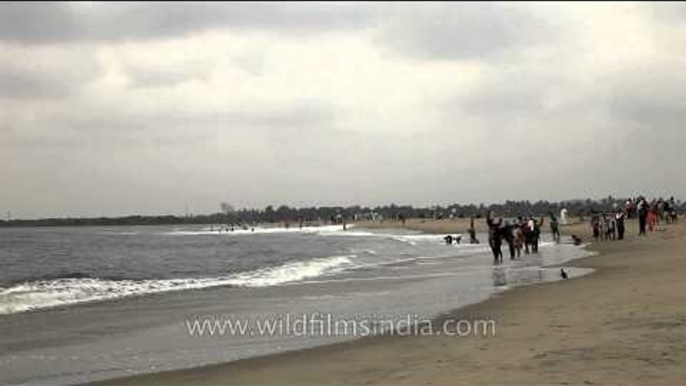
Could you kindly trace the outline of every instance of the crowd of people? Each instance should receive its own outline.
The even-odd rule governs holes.
[[[662,221],[668,224],[677,222],[678,218],[677,213],[677,203],[673,197],[668,200],[661,198],[649,201],[643,196],[626,200],[623,208],[618,208],[611,212],[593,212],[591,218],[591,224],[593,231],[593,235],[596,240],[620,240],[624,239],[625,231],[625,218],[637,218],[639,227],[639,235],[644,236],[649,232],[655,231]]]
[[[618,211],[614,213],[603,213],[593,212],[591,219],[591,226],[593,230],[593,236],[595,240],[623,240],[625,233],[625,211]]]
[[[662,220],[668,224],[677,222],[677,204],[673,197],[667,200],[661,198],[648,201],[645,197],[641,196],[636,198],[628,199],[623,208],[619,204],[613,211],[591,211],[591,226],[595,240],[624,240],[626,232],[626,226],[625,222],[627,218],[637,218],[639,226],[639,236],[655,230]],[[546,219],[545,217],[537,218],[530,214],[526,217],[522,216],[510,221],[497,216],[492,210],[487,214],[486,221],[488,229],[488,240],[495,262],[499,263],[503,261],[503,244],[507,244],[511,260],[520,257],[522,253],[538,253],[541,231]],[[560,223],[566,224],[568,214],[566,209],[562,209],[559,220],[553,212],[548,212],[548,223],[554,242],[560,242]],[[478,244],[473,217],[468,231],[470,244]],[[461,243],[461,236],[449,236],[445,238],[447,244]],[[571,235],[572,243],[579,246],[582,242],[579,236]]]
[[[514,221],[504,221],[502,217],[496,219],[493,212],[489,212],[487,216],[486,221],[488,228],[488,239],[494,258],[495,262],[503,262],[503,257],[502,246],[504,241],[507,245],[509,250],[510,258],[514,259],[521,256],[522,251],[527,254],[532,253],[538,253],[541,230],[545,221],[545,218],[537,219],[531,214],[526,217],[520,216]],[[559,222],[552,212],[550,214],[551,230],[556,241],[559,240]]]

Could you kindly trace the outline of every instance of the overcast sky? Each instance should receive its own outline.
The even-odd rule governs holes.
[[[244,3],[210,4],[60,3],[26,4],[0,3],[0,212],[11,211],[14,217],[182,213],[186,204],[193,213],[216,212],[223,200],[237,207],[275,205],[424,204],[462,202],[496,202],[508,199],[560,199],[643,193],[686,196],[682,155],[686,137],[686,4],[404,3]]]

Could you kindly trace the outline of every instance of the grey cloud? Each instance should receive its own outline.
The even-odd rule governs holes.
[[[547,93],[544,81],[541,77],[526,73],[522,70],[496,74],[493,78],[480,82],[478,89],[473,90],[450,103],[452,107],[456,108],[467,114],[478,116],[493,116],[494,114],[506,116],[530,114],[536,114],[541,111]]]
[[[680,125],[686,120],[686,76],[678,69],[683,65],[678,61],[669,61],[656,64],[634,68],[613,74],[605,79],[604,98],[610,112],[616,118],[654,127]]]
[[[446,60],[483,58],[526,45],[536,44],[545,39],[550,39],[552,31],[544,22],[526,11],[512,6],[495,3],[424,3],[420,4],[400,3],[393,5],[388,15],[388,25],[382,28],[382,40],[398,51],[422,59],[442,59]]]
[[[652,47],[657,55],[613,56],[606,45],[594,46],[594,39],[617,38],[591,10],[567,17],[552,7],[547,10],[554,31],[515,4],[405,4],[384,5],[384,13],[355,5],[339,5],[341,14],[326,4],[260,4],[227,17],[228,10],[247,6],[203,4],[181,16],[191,5],[156,4],[72,5],[46,3],[28,7],[0,4],[0,39],[23,43],[72,42],[68,44],[23,45],[3,43],[0,53],[0,117],[0,153],[6,182],[16,188],[0,192],[2,199],[15,213],[96,213],[161,212],[174,210],[190,198],[197,200],[193,211],[213,211],[227,197],[238,205],[349,203],[496,201],[507,199],[564,199],[577,196],[637,193],[672,189],[676,195],[685,193],[679,156],[686,140],[681,124],[686,118],[686,84],[677,55]],[[280,32],[306,33],[368,26],[376,29],[344,36],[341,55],[359,56],[360,71],[377,71],[382,76],[410,77],[417,80],[390,96],[361,82],[350,87],[314,89],[309,78],[281,83],[287,74],[265,72],[243,100],[238,93],[225,101],[187,101],[178,83],[217,74],[231,61],[231,76],[260,76],[265,66],[261,44],[214,63],[213,55],[164,56],[168,50],[160,49],[160,67],[152,55],[135,55],[142,46],[108,51],[101,41],[179,36],[209,28],[269,29],[279,34],[264,34],[270,48],[294,39]],[[76,46],[97,55],[111,75],[86,94],[75,93],[91,76],[78,55],[59,54]],[[678,46],[679,34],[663,34],[667,27],[633,19],[639,32],[660,34],[669,47]],[[206,83],[187,85],[198,98],[213,95],[212,87],[231,87],[210,77]],[[367,47],[391,45],[397,51],[366,62]],[[397,130],[416,114],[427,119],[411,130]],[[305,83],[301,93],[283,93],[283,83],[296,88]],[[422,76],[429,72],[437,84],[429,91]],[[385,97],[398,98],[398,104],[374,104]],[[588,15],[592,28],[577,24]],[[71,98],[36,100],[29,98],[59,97],[69,94]],[[301,39],[299,43],[323,44],[320,40]],[[195,57],[212,63],[185,63]],[[293,60],[290,54],[269,61]],[[317,76],[329,69],[312,67]],[[7,16],[12,6],[22,12]],[[179,42],[184,49],[193,50],[186,41]],[[388,109],[381,119],[375,110]],[[120,198],[121,191],[129,193],[129,200]],[[9,19],[17,20],[12,28],[6,26]],[[41,192],[52,192],[47,200]]]
[[[95,145],[109,146],[117,143],[183,145],[192,142],[205,142],[231,134],[241,141],[249,137],[268,141],[280,145],[295,141],[304,140],[308,137],[316,138],[320,128],[331,126],[334,117],[325,105],[298,105],[288,108],[280,108],[254,106],[250,111],[230,110],[206,112],[186,111],[181,107],[174,111],[135,111],[129,106],[87,106],[77,109],[67,109],[45,115],[13,133],[14,140],[29,144],[66,147],[85,142]]]
[[[178,36],[211,28],[264,29],[284,31],[315,31],[339,29],[362,28],[368,16],[367,6],[356,4],[334,3],[286,3],[280,2],[262,3],[245,2],[223,3],[96,3],[92,4],[76,3],[29,3],[9,2],[0,4],[0,40],[24,43],[52,43],[68,41],[96,41],[150,39]]]
[[[83,86],[97,77],[96,72],[87,73],[89,72],[79,73],[76,71],[69,73],[47,73],[16,70],[8,70],[0,68],[0,98],[25,100],[36,99],[46,99],[65,98],[78,93]]]
[[[57,78],[18,72],[0,72],[0,98],[22,99],[45,98],[59,98],[68,96],[73,90],[72,85]]]
[[[24,100],[31,99],[45,99],[64,98],[77,93],[85,84],[98,78],[104,71],[92,54],[85,54],[77,50],[15,50],[0,45],[0,98]]]
[[[141,87],[145,88],[156,87],[172,87],[184,82],[191,81],[205,81],[209,79],[210,72],[200,67],[192,70],[188,69],[168,68],[162,66],[154,69],[144,68],[128,68],[126,73],[131,79],[133,87]]]

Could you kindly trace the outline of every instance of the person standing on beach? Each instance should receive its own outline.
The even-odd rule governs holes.
[[[478,244],[480,243],[478,239],[476,237],[476,233],[474,225],[474,217],[471,217],[470,222],[470,227],[468,231],[468,232],[470,236],[470,243],[473,244]]]
[[[494,212],[490,211],[487,216],[487,223],[489,230],[489,244],[492,250],[494,257],[495,263],[502,262],[502,242],[501,233],[502,217],[496,222],[493,218],[493,213]]]
[[[532,217],[533,225],[533,233],[532,252],[534,253],[538,253],[540,238],[541,232],[541,228],[544,226],[545,218],[543,217],[542,216],[540,222],[536,221],[536,219]]]
[[[568,217],[568,212],[566,208],[563,208],[560,213],[560,223],[563,225],[567,225],[568,221],[567,219]]]
[[[501,229],[501,237],[504,238],[508,245],[511,260],[515,259],[516,252],[515,243],[515,227],[508,221],[506,221],[504,226]]]
[[[648,213],[647,203],[645,198],[640,198],[637,206],[639,223],[639,235],[646,235],[646,225]]]
[[[618,240],[622,240],[624,239],[625,227],[624,219],[626,214],[622,211],[618,211],[615,216],[616,225],[617,233],[617,238]]]
[[[559,223],[553,212],[549,212],[550,220],[550,227],[551,231],[554,241],[559,243],[560,241]]]
[[[669,201],[668,200],[669,204],[670,211],[668,215],[670,218],[670,222],[672,223],[676,223],[677,221],[677,206],[674,197],[671,197]]]
[[[597,213],[594,210],[591,219],[591,224],[593,231],[593,236],[596,241],[599,239],[600,235],[600,218]]]

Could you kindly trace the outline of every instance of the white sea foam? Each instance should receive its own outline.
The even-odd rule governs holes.
[[[176,230],[165,233],[166,235],[177,236],[221,235],[234,236],[247,235],[296,233],[307,234],[313,234],[323,236],[350,237],[368,237],[389,238],[414,246],[426,243],[437,244],[445,243],[444,239],[445,235],[429,234],[410,234],[402,235],[390,233],[374,232],[360,229],[350,230],[354,227],[354,223],[347,226],[347,230],[344,230],[342,225],[334,225],[307,227],[300,228],[296,226],[288,228],[280,227],[260,227],[244,229],[236,229],[233,231],[222,230],[220,233],[217,228],[213,228],[207,227],[200,230]],[[467,246],[470,244],[453,244],[456,246]]]
[[[308,227],[290,226],[289,228],[281,227],[250,227],[244,228],[236,227],[233,231],[229,230],[225,227],[207,227],[197,230],[189,230],[177,229],[163,234],[174,236],[221,235],[235,236],[244,235],[267,234],[294,233],[327,234],[325,233],[344,233],[343,225],[327,225],[325,226],[312,226]],[[346,227],[349,229],[355,225],[351,224]]]
[[[348,255],[285,263],[281,266],[265,268],[224,277],[210,278],[189,278],[154,280],[108,280],[93,278],[67,278],[51,280],[43,280],[19,284],[9,288],[0,288],[0,314],[8,314],[37,309],[87,302],[115,299],[130,296],[182,290],[198,289],[222,286],[257,287],[272,286],[326,275],[348,268],[354,255]]]

